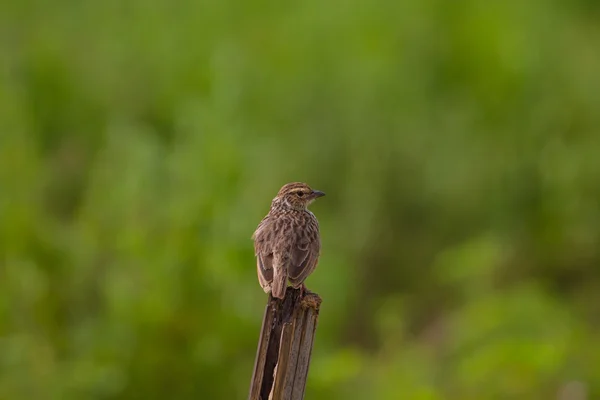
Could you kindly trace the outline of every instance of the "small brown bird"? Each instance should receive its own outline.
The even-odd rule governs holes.
[[[273,297],[284,299],[288,280],[294,288],[300,287],[305,290],[304,281],[313,272],[317,265],[320,253],[320,238],[318,220],[307,208],[315,199],[324,196],[323,192],[311,189],[306,183],[295,182],[284,185],[273,200],[268,214],[262,219],[252,237],[254,241],[258,278],[260,284],[266,293],[272,292]]]

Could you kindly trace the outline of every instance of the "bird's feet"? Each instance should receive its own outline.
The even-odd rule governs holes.
[[[307,290],[305,285],[303,282],[300,287],[300,299],[304,298],[305,295]]]
[[[300,287],[300,299],[302,299],[306,297],[308,295],[314,294],[313,292],[306,287],[304,283],[302,283]]]
[[[315,310],[318,310],[322,300],[318,295],[311,291],[303,284],[299,287],[300,291],[298,299],[301,304],[303,308],[311,308]]]

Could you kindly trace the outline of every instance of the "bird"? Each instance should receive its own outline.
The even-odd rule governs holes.
[[[321,243],[318,220],[315,216],[307,207],[315,200],[325,195],[323,191],[315,190],[305,183],[299,182],[293,182],[283,185],[272,202],[268,214],[261,220],[252,236],[254,243],[258,280],[265,293],[270,293],[275,298],[284,299],[288,281],[294,289],[300,288],[302,297],[306,289],[304,281],[315,269],[319,260],[321,249]]]

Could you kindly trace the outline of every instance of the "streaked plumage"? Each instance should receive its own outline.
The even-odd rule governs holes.
[[[294,288],[303,287],[304,280],[313,272],[317,265],[321,248],[318,220],[307,208],[317,197],[325,196],[323,192],[313,190],[306,183],[295,182],[284,185],[272,201],[270,211],[259,224],[252,237],[254,241],[255,253],[257,260],[257,271],[259,283],[266,293],[272,292],[273,297],[284,298],[288,280]]]

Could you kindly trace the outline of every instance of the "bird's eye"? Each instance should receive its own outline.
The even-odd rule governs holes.
[[[304,193],[300,191],[301,192],[297,192],[297,194],[300,198],[301,197],[305,194]]]

